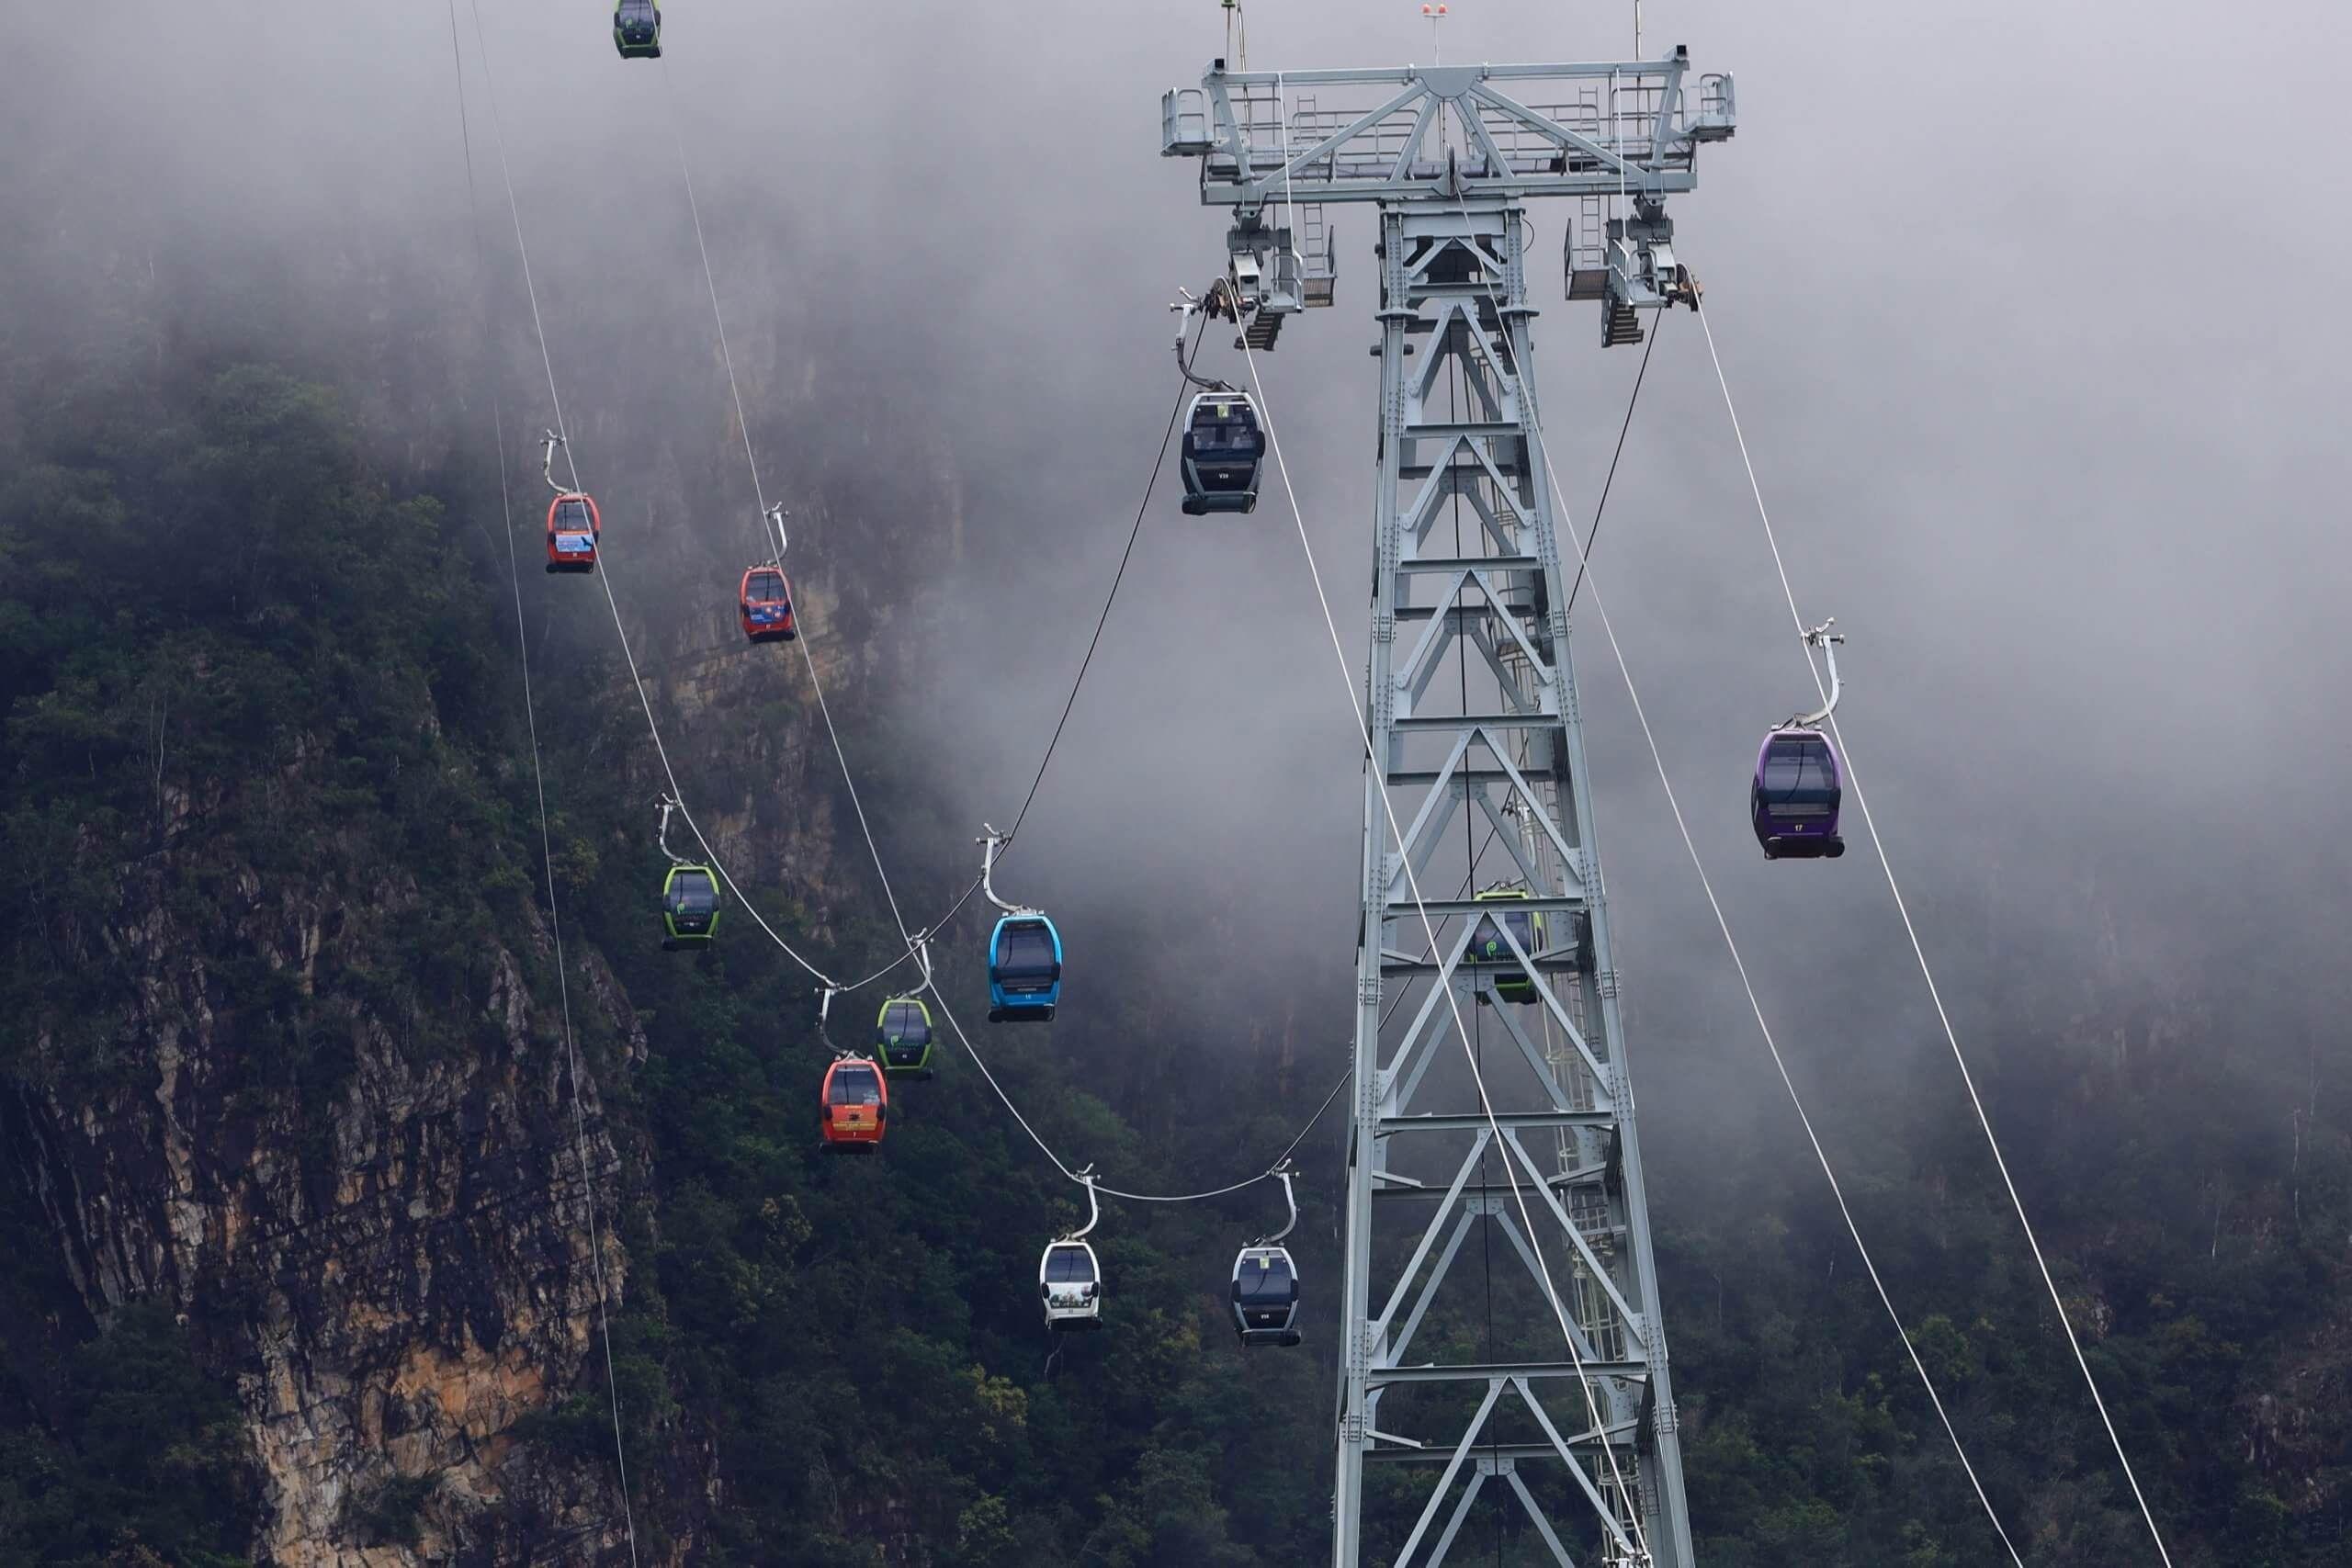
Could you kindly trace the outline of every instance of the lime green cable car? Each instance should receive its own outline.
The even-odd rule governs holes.
[[[1537,995],[1532,977],[1519,963],[1497,923],[1498,914],[1482,915],[1464,957],[1466,963],[1485,966],[1501,966],[1492,980],[1495,994],[1510,1003],[1533,1001]],[[1531,959],[1541,955],[1547,944],[1547,924],[1544,913],[1513,910],[1498,913],[1511,936]],[[1476,902],[1527,901],[1532,897],[1525,886],[1501,885],[1476,893]]]
[[[705,946],[713,940],[721,910],[717,880],[709,867],[679,862],[669,868],[662,889],[663,950],[670,951]]]
[[[615,0],[614,39],[620,58],[661,58],[661,11],[656,0]]]
[[[875,1039],[877,1056],[887,1072],[893,1077],[930,1079],[935,1076],[930,1061],[933,1041],[933,1022],[926,1003],[917,997],[896,997],[883,1002],[877,1018]]]

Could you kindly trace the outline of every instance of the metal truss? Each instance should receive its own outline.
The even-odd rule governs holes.
[[[1197,88],[1172,89],[1162,96],[1161,154],[1199,160],[1201,201],[1236,209],[1227,242],[1235,296],[1254,315],[1243,334],[1253,348],[1272,348],[1287,314],[1334,302],[1336,271],[1325,203],[1577,197],[1562,257],[1571,299],[1604,299],[1603,346],[1641,342],[1637,311],[1697,301],[1697,282],[1674,260],[1665,197],[1694,187],[1699,147],[1734,135],[1737,105],[1730,74],[1693,74],[1685,48],[1657,61],[1267,73],[1228,72],[1218,60]]]
[[[1392,203],[1381,212],[1381,434],[1369,683],[1363,874],[1333,1562],[1442,1563],[1485,1487],[1498,1481],[1556,1561],[1690,1568],[1690,1540],[1644,1190],[1568,645],[1560,547],[1534,416],[1521,385],[1532,366],[1523,213],[1515,201],[1464,195],[1450,202]],[[1521,1269],[1544,1310],[1510,1325],[1510,1359],[1474,1359],[1475,1333],[1430,1333],[1453,1301],[1458,1331],[1479,1278],[1456,1265],[1479,1225],[1504,1269]],[[1366,1542],[1363,1488],[1366,1466],[1416,1461],[1443,1466],[1402,1540]],[[1456,1015],[1476,1022],[1491,1118],[1465,1080]],[[1438,896],[1494,872],[1527,897],[1497,902]],[[1471,949],[1484,915],[1525,914],[1525,929],[1495,920],[1507,957]]]
[[[1673,256],[1665,198],[1693,186],[1698,146],[1731,136],[1736,118],[1729,76],[1694,77],[1680,48],[1658,62],[1250,73],[1213,65],[1200,85],[1163,96],[1162,153],[1199,158],[1201,201],[1233,208],[1228,273],[1253,347],[1271,347],[1283,316],[1335,299],[1327,202],[1378,204],[1380,391],[1359,952],[1332,1551],[1334,1568],[1423,1568],[1444,1562],[1483,1495],[1524,1516],[1554,1562],[1609,1568],[1692,1568],[1679,1438],[1569,643],[1560,544],[1534,407],[1525,199],[1577,197],[1565,248],[1569,297],[1605,300],[1603,344],[1640,340],[1635,311],[1696,299],[1696,282]],[[1368,1532],[1367,1472],[1384,1477]]]
[[[1687,52],[1679,48],[1664,61],[1264,73],[1208,72],[1202,87],[1172,90],[1162,96],[1162,153],[1200,157],[1203,202],[1255,209],[1269,201],[1396,200],[1426,195],[1431,184],[1452,174],[1472,196],[1660,196],[1692,188],[1697,145],[1730,136],[1736,117],[1730,76],[1690,77]]]

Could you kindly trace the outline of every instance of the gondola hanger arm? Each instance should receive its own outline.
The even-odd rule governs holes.
[[[1290,1160],[1285,1158],[1268,1173],[1282,1183],[1289,1213],[1288,1221],[1280,1231],[1260,1238],[1252,1245],[1261,1247],[1280,1245],[1295,1227],[1299,1215],[1293,1185],[1294,1173]]]
[[[1220,310],[1220,291],[1227,287],[1221,277],[1209,289],[1205,299],[1196,297],[1188,289],[1179,287],[1180,300],[1170,304],[1169,309],[1179,315],[1174,348],[1182,375],[1187,382],[1214,393],[1233,390],[1227,382],[1200,376],[1192,368],[1184,337],[1193,316],[1204,310],[1213,318],[1222,313],[1232,314],[1229,306]]]
[[[833,1045],[830,1036],[829,1024],[830,1005],[834,998],[844,993],[846,988],[829,982],[816,988],[820,998],[819,1023],[820,1038],[827,1046],[835,1049],[837,1055],[849,1054]]]
[[[692,863],[670,848],[666,839],[667,831],[673,814],[679,809],[679,804],[673,798],[664,795],[659,800],[661,814],[658,834],[659,846],[673,866]]]
[[[1828,671],[1828,689],[1823,706],[1814,712],[1798,716],[1790,721],[1792,728],[1817,728],[1829,719],[1838,703],[1842,690],[1835,649],[1845,640],[1844,635],[1834,633],[1835,616],[1804,632],[1804,641],[1808,648],[1820,647],[1824,651]]]
[[[779,502],[767,507],[763,514],[766,522],[774,526],[775,546],[772,560],[781,570],[781,558],[787,547],[785,520],[789,514],[783,503]]]
[[[568,446],[565,438],[552,430],[543,430],[543,476],[553,491],[559,495],[571,493],[562,485],[554,479],[551,469],[553,453],[560,447]]]
[[[1004,845],[1010,841],[1009,835],[1001,833],[990,825],[984,823],[984,836],[974,840],[984,847],[984,854],[981,890],[989,902],[1007,915],[1034,915],[1039,912],[1033,908],[1010,902],[1004,899],[994,891],[992,884],[993,863]]]
[[[1095,1187],[1094,1166],[1091,1163],[1073,1174],[1075,1179],[1086,1190],[1091,1214],[1086,1224],[1062,1237],[1062,1241],[1079,1241],[1091,1232],[1099,1222],[1100,1211]]]

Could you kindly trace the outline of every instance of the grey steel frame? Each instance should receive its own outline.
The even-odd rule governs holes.
[[[1502,1481],[1560,1564],[1577,1562],[1554,1524],[1563,1500],[1589,1513],[1569,1540],[1596,1540],[1601,1564],[1691,1568],[1693,1555],[1636,1130],[1570,653],[1561,552],[1533,397],[1524,198],[1550,195],[1660,199],[1692,186],[1697,144],[1732,134],[1731,81],[1704,77],[1693,94],[1681,49],[1662,62],[1284,73],[1211,72],[1163,100],[1163,153],[1200,158],[1203,203],[1236,208],[1235,238],[1277,232],[1260,217],[1266,203],[1377,202],[1381,389],[1356,1026],[1334,1497],[1334,1568],[1361,1568],[1365,1465],[1434,1462],[1443,1469],[1405,1540],[1377,1554],[1396,1568],[1442,1562],[1487,1482]],[[1566,1356],[1487,1363],[1405,1360],[1474,1225],[1484,1221],[1567,1314],[1573,1347],[1549,1320],[1520,1339]],[[1488,823],[1532,897],[1507,908],[1545,915],[1550,941],[1532,953],[1498,921],[1537,999],[1515,1006],[1494,990],[1498,970],[1464,957],[1485,903],[1430,896],[1431,865],[1470,812]],[[1484,1071],[1492,1110],[1433,1108],[1448,1089],[1430,1069],[1455,1055],[1455,1019],[1482,998],[1508,1043]],[[1430,1386],[1476,1405],[1465,1422],[1441,1409],[1421,1438],[1377,1424],[1390,1391]],[[1529,107],[1494,85],[1546,80],[1608,86],[1568,106]],[[1397,1199],[1436,1200],[1433,1213],[1376,1251],[1377,1218],[1405,1219]],[[1372,99],[1363,109],[1317,109],[1293,97],[1355,90]],[[1382,1028],[1385,998],[1421,990],[1400,1032]],[[1434,535],[1447,508],[1476,522],[1458,546]],[[1416,1178],[1392,1159],[1421,1164],[1437,1149],[1451,1182]],[[1437,942],[1426,944],[1403,856],[1409,855]],[[1552,1139],[1550,1173],[1529,1146],[1530,1132]],[[1261,310],[1299,309],[1274,289]],[[1374,1268],[1395,1277],[1375,1303]]]

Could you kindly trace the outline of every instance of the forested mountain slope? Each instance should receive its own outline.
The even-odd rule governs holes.
[[[1233,1244],[1279,1220],[1266,1193],[1115,1216],[1102,1233],[1112,1326],[1051,1365],[1033,1296],[1037,1247],[1079,1216],[1069,1187],[953,1051],[939,1081],[906,1091],[883,1158],[828,1163],[813,1146],[819,1041],[809,982],[737,914],[708,954],[656,950],[651,801],[663,784],[597,582],[537,574],[528,411],[503,406],[579,1071],[571,1070],[542,872],[485,377],[459,332],[383,264],[360,261],[384,310],[311,336],[264,300],[193,320],[164,299],[14,358],[0,449],[0,818],[15,891],[0,918],[0,1562],[506,1563],[627,1560],[594,1261],[601,1256],[632,1519],[650,1562],[1195,1566],[1316,1561],[1327,1538],[1337,1135],[1328,1122],[1304,1145],[1309,1347],[1243,1357],[1219,1302]],[[2341,1010],[2301,983],[2324,942],[2218,872],[2198,961],[2143,953],[2132,913],[2092,887],[2052,917],[2065,937],[1931,906],[1957,983],[1999,991],[1983,1054],[1993,1114],[2179,1563],[2320,1564],[2344,1561],[2352,1397]],[[1652,1171],[1694,1508],[1709,1564],[1943,1568],[1999,1558],[1803,1152],[1781,1140]],[[636,445],[647,506],[607,520],[615,585],[697,818],[769,919],[837,973],[864,973],[896,946],[795,650],[742,649],[729,627],[733,429],[684,419]],[[1831,1097],[1861,1219],[2005,1519],[2034,1564],[2137,1565],[2149,1549],[1963,1106],[1943,1066],[1871,1104]],[[1062,1025],[980,1037],[1006,1086],[1053,1145],[1158,1190],[1256,1170],[1321,1102],[1340,1056],[1238,903],[1177,926],[1148,906],[1084,936],[1086,976]],[[954,447],[909,438],[886,502],[832,479],[816,427],[892,443],[890,388],[809,395],[773,379],[800,443],[791,494],[817,547],[798,577],[818,657],[911,919],[940,910],[972,871],[968,825],[911,694],[949,657],[963,502]],[[980,1012],[972,913],[942,941],[942,984],[968,1023]],[[1498,1562],[1539,1562],[1533,1535],[1481,1512]],[[1410,1517],[1417,1474],[1388,1471],[1379,1505]],[[590,420],[582,445],[616,464],[626,433]],[[1467,1312],[1426,1332],[1487,1333]]]

